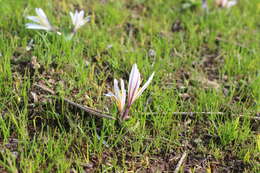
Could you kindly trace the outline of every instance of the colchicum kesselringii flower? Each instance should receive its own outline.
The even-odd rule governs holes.
[[[49,21],[46,15],[42,9],[41,8],[37,8],[35,9],[37,16],[27,16],[27,20],[28,19],[36,23],[27,23],[26,26],[27,29],[45,30],[48,31],[55,31],[54,26],[53,28]]]
[[[153,78],[154,74],[154,71],[152,74],[149,78],[147,82],[140,88],[141,80],[140,73],[138,69],[136,64],[133,65],[133,66],[130,74],[128,88],[127,105],[125,105],[126,97],[126,91],[124,85],[124,83],[122,79],[120,80],[121,84],[121,91],[118,86],[118,82],[115,78],[114,83],[114,93],[110,92],[107,94],[105,95],[113,98],[116,101],[118,109],[120,113],[120,117],[123,121],[124,120],[129,118],[129,111],[131,106],[137,98],[141,96],[141,95],[151,82]]]
[[[222,8],[229,8],[237,4],[237,0],[216,0],[215,3],[216,1],[216,5]]]
[[[121,90],[119,88],[118,84],[118,80],[116,79],[114,79],[114,93],[110,92],[107,94],[106,95],[106,96],[113,97],[113,98],[115,101],[117,105],[119,111],[122,117],[124,110],[126,98],[126,92],[124,84],[124,81],[121,79],[120,78]]]
[[[76,33],[78,29],[84,25],[88,22],[90,21],[90,16],[88,16],[84,18],[84,12],[82,9],[79,13],[76,9],[76,12],[73,14],[74,13],[70,12],[71,19],[74,26],[73,31],[73,33]]]

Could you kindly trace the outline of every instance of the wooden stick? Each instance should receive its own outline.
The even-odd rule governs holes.
[[[76,103],[66,98],[63,98],[63,100],[69,104],[82,110],[90,114],[94,115],[98,117],[111,119],[116,120],[116,118],[115,118],[110,115],[94,109],[89,107],[84,106]],[[35,86],[55,96],[56,96],[56,95],[55,91],[54,91],[46,86],[41,84],[40,85],[38,84],[34,84],[34,86]]]
[[[55,91],[54,91],[46,86],[41,84],[39,85],[40,84],[35,84],[33,85],[53,95],[56,95]]]
[[[174,171],[174,173],[178,173],[180,168],[184,161],[187,156],[187,154],[188,153],[184,152],[177,165]]]

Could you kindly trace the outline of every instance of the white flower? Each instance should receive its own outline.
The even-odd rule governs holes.
[[[121,92],[118,85],[118,82],[115,78],[114,80],[114,93],[110,92],[107,94],[106,95],[106,96],[113,97],[115,100],[120,113],[121,114],[123,114],[124,109],[125,105],[126,97],[126,92],[124,84],[124,82],[121,78],[120,80],[121,88]]]
[[[147,82],[140,88],[141,81],[140,74],[139,70],[138,69],[136,64],[134,64],[131,71],[129,79],[128,92],[128,105],[132,105],[137,98],[141,95],[151,82],[153,78],[154,74],[154,71],[152,74],[149,78]]]
[[[49,22],[47,17],[43,10],[40,8],[36,8],[35,10],[37,14],[37,16],[27,16],[27,20],[28,19],[36,23],[27,23],[26,26],[27,29],[33,29],[40,30],[53,31],[54,29]]]
[[[140,88],[141,80],[140,73],[138,69],[136,64],[134,64],[131,71],[129,79],[128,92],[127,105],[125,109],[126,93],[126,92],[123,80],[121,78],[121,92],[118,86],[118,82],[115,78],[114,83],[114,93],[110,92],[107,94],[106,95],[106,96],[113,97],[115,100],[117,105],[122,119],[124,120],[129,118],[128,114],[131,106],[137,98],[141,96],[141,95],[151,82],[153,78],[154,74],[153,72],[151,76],[150,76],[147,82]]]
[[[74,13],[70,12],[71,19],[74,26],[73,32],[75,32],[86,23],[90,21],[90,16],[88,16],[84,18],[84,12],[82,9],[79,13],[76,9],[76,12],[73,14]]]
[[[237,0],[216,0],[216,5],[223,8],[229,8],[237,4]]]

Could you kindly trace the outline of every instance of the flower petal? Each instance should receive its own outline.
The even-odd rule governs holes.
[[[121,95],[122,109],[122,111],[125,105],[126,97],[126,92],[124,82],[121,78],[120,80],[121,84]]]
[[[27,16],[26,18],[33,21],[34,22],[39,23],[40,22],[38,17],[34,16]]]
[[[150,76],[148,80],[138,92],[135,99],[136,99],[141,95],[151,82],[155,73],[153,72],[151,76]]]
[[[120,99],[120,90],[118,84],[118,80],[116,79],[114,79],[114,91],[117,98]]]
[[[104,95],[110,97],[115,97],[116,99],[116,96],[111,92],[108,92],[108,93]]]
[[[84,16],[84,12],[85,11],[81,10],[78,15],[78,19],[81,21],[82,21]]]
[[[26,26],[27,29],[33,29],[40,30],[44,30],[49,31],[49,28],[46,27],[41,25],[31,23],[27,23]]]
[[[36,8],[35,10],[37,14],[40,18],[42,18],[46,20],[47,18],[46,14],[44,12],[41,8]]]
[[[140,86],[141,81],[140,77],[140,73],[138,69],[136,64],[134,64],[131,71],[129,79],[128,92],[128,104],[130,104],[130,105],[134,102],[135,98],[136,95]]]
[[[136,77],[138,73],[138,69],[136,64],[135,63],[132,67],[129,78],[128,91],[128,96],[129,98],[134,88],[134,86],[136,82]]]
[[[73,25],[75,25],[75,15],[71,12],[69,12]]]

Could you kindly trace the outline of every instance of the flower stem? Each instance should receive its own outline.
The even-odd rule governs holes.
[[[128,105],[125,110],[122,116],[121,115],[122,120],[125,120],[130,118],[128,114],[129,114],[130,108],[131,105]]]

